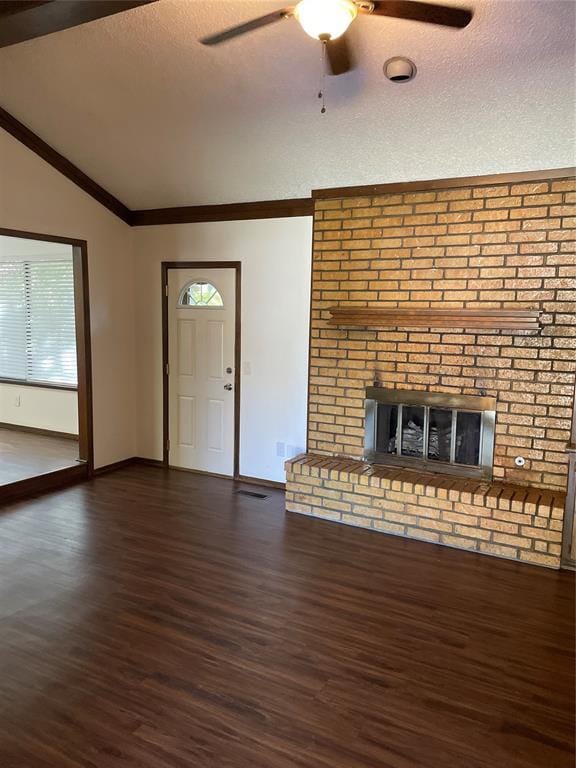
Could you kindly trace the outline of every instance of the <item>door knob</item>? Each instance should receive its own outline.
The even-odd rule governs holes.
[[[224,385],[224,389],[228,391],[231,391],[233,387],[232,388],[232,384],[229,383]]]

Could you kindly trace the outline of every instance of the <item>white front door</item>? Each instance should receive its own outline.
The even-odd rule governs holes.
[[[232,476],[234,472],[234,410],[235,290],[236,272],[234,268],[188,269],[173,268],[168,270],[169,455],[169,464],[172,466]]]

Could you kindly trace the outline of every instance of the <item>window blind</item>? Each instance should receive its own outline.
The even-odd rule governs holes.
[[[0,377],[27,382],[77,386],[73,269],[72,261],[0,262]]]
[[[4,378],[17,379],[26,379],[26,319],[24,273],[23,264],[0,263],[0,376]]]

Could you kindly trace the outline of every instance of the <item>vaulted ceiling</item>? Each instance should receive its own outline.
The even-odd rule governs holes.
[[[201,36],[280,7],[282,2],[243,0],[162,0],[147,6],[0,50],[0,104],[132,209],[308,196],[312,188],[551,168],[574,165],[574,59],[575,5],[568,0],[469,0],[463,4],[475,8],[473,23],[461,31],[392,19],[359,17],[349,32],[358,52],[358,69],[326,82],[327,114],[321,115],[317,96],[320,80],[320,45],[306,36],[294,20],[287,20],[211,49],[197,43]],[[381,74],[384,61],[394,55],[410,56],[418,67],[418,77],[408,84],[392,84]]]

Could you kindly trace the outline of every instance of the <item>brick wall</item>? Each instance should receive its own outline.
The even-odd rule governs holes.
[[[388,387],[472,394],[483,392],[497,398],[494,479],[550,489],[565,489],[567,468],[566,445],[569,435],[576,366],[576,258],[574,249],[576,182],[570,179],[524,184],[500,184],[371,197],[315,201],[309,406],[309,450],[317,454],[362,457],[364,433],[364,390],[375,378]],[[327,327],[328,307],[335,305],[388,307],[504,307],[542,310],[543,328],[540,332],[406,329],[368,330]],[[527,460],[524,469],[515,468],[514,459],[519,454]]]

